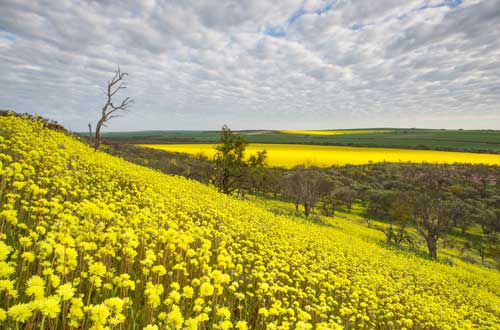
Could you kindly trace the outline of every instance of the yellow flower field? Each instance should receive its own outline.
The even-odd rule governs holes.
[[[445,164],[460,163],[479,164],[500,165],[500,155],[459,152],[382,148],[349,147],[288,144],[250,144],[247,148],[248,154],[254,154],[258,151],[265,149],[268,154],[268,166],[274,166],[291,167],[302,164],[314,165],[324,167],[349,164],[356,165],[381,162],[408,162],[419,163],[424,162]],[[175,152],[194,154],[203,154],[211,158],[215,153],[215,144],[143,144],[139,146]]]
[[[14,117],[0,117],[0,329],[272,329],[500,329],[500,273],[475,266],[453,266],[424,259],[408,253],[387,250],[375,242],[363,240],[356,230],[344,232],[333,226],[318,225],[298,218],[274,215],[255,203],[237,200],[218,193],[213,188],[179,177],[168,176],[92,149],[64,133],[47,130],[41,123]]]
[[[279,132],[283,134],[290,134],[313,135],[335,135],[356,134],[363,134],[386,133],[390,133],[394,131],[390,130],[280,130]]]

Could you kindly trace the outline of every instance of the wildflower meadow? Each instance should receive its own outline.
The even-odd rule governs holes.
[[[47,129],[42,123],[9,116],[0,118],[0,329],[238,329],[500,329],[500,274],[493,270],[448,265],[406,253],[393,251],[349,233],[301,219],[275,215],[250,201],[242,201],[217,193],[214,188],[179,177],[170,176],[136,165],[93,149],[69,135]]]

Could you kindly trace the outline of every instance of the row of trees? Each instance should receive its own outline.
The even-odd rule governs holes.
[[[411,237],[408,233],[407,228],[415,228],[420,235],[424,239],[431,257],[436,259],[438,242],[445,239],[449,234],[459,234],[467,239],[467,244],[478,252],[483,262],[488,251],[492,257],[499,259],[500,207],[498,201],[500,197],[500,189],[498,168],[481,166],[453,166],[435,165],[405,166],[386,165],[386,169],[398,169],[397,180],[384,181],[385,176],[378,171],[378,177],[383,179],[378,183],[372,186],[368,194],[362,196],[364,201],[367,205],[367,212],[369,216],[385,220],[389,224],[389,228],[383,228],[388,242],[399,244],[407,243],[412,246]],[[481,227],[482,232],[478,235],[467,230]]]

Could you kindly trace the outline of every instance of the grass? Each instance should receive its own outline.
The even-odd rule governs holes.
[[[500,165],[500,155],[486,154],[477,154],[461,152],[448,152],[442,151],[381,148],[350,147],[282,144],[250,144],[246,149],[251,155],[264,148],[268,154],[268,165],[279,167],[291,167],[302,164],[325,167],[348,164],[357,165],[381,162],[406,162],[419,163],[423,162],[445,164],[458,163]],[[193,154],[203,154],[209,157],[214,156],[216,144],[143,144],[139,146],[173,152]]]
[[[406,252],[427,258],[428,254],[424,241],[415,228],[411,227],[407,228],[408,233],[416,243],[415,247],[411,249],[405,246],[399,247],[395,245],[387,244],[385,235],[381,229],[388,228],[389,224],[383,221],[371,218],[365,213],[366,209],[361,203],[354,203],[352,210],[336,210],[335,216],[325,216],[317,214],[313,214],[306,218],[301,210],[297,212],[293,203],[262,196],[257,197],[251,196],[245,197],[254,203],[278,215],[285,215],[289,217],[295,217],[303,219],[307,219],[313,222],[331,227],[346,234],[356,236],[367,242],[377,244],[384,247],[398,250],[404,253]],[[439,240],[438,250],[439,260],[442,262],[465,266],[482,265],[481,259],[477,251],[473,249],[463,249],[467,242],[471,240],[475,232],[479,234],[479,228],[469,228],[466,234],[466,237],[457,232],[453,232],[445,239]],[[496,261],[490,258],[485,258],[485,266],[491,267],[495,267]]]

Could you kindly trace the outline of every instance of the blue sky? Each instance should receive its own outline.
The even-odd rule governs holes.
[[[95,123],[104,100],[103,90],[117,65],[129,73],[128,88],[117,98],[129,96],[136,100],[131,112],[109,124],[108,131],[155,129],[218,129],[224,123],[235,129],[309,129],[375,127],[500,128],[500,0],[295,0],[211,1],[207,0],[165,1],[77,1],[48,0],[42,1],[2,0],[0,6],[0,108],[39,114],[56,120],[73,130],[85,130],[89,121]]]

